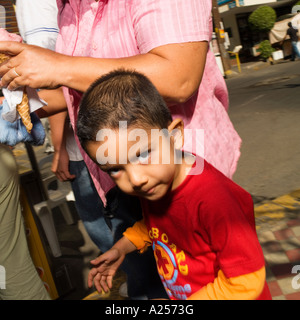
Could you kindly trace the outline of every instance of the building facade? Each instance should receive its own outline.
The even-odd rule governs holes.
[[[8,0],[1,0],[0,3],[0,28],[4,28],[9,32],[14,33],[18,33],[18,28],[15,13],[14,6],[14,2],[16,1]]]
[[[295,0],[218,0],[219,11],[221,19],[222,20],[228,41],[228,50],[232,51],[237,46],[242,45],[242,49],[240,53],[242,60],[251,60],[255,54],[255,48],[257,45],[265,35],[260,34],[251,30],[248,23],[248,19],[251,13],[260,6],[266,5],[274,8],[278,17],[291,13],[292,7],[299,1]]]

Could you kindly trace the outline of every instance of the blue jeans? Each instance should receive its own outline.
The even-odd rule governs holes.
[[[300,58],[300,54],[297,44],[299,42],[295,41],[293,41],[291,42],[292,46],[292,60],[294,60],[297,55],[299,59]]]
[[[115,242],[121,238],[126,229],[142,218],[140,203],[138,199],[125,194],[116,187],[111,190],[107,195],[107,207],[105,208],[96,190],[84,161],[70,161],[70,173],[76,175],[76,178],[71,182],[76,202],[75,202],[78,213],[91,239],[99,248],[103,253],[111,248]],[[146,296],[150,299],[152,298],[167,297],[166,293],[160,280],[157,271],[153,252],[150,247],[143,255],[136,252],[127,255],[122,265],[122,269],[127,273],[128,293],[129,297]]]

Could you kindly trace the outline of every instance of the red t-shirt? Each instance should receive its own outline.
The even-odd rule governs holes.
[[[265,265],[264,256],[256,234],[253,204],[251,195],[205,161],[203,173],[194,176],[192,170],[181,185],[158,201],[149,201],[141,199],[144,215],[144,220],[149,232],[150,237],[153,242],[153,248],[160,277],[171,299],[185,299],[209,283],[213,282],[221,268],[227,278],[235,277],[257,271]],[[265,289],[258,299],[270,299],[270,295],[266,284]]]

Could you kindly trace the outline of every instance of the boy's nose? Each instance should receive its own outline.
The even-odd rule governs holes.
[[[127,172],[128,176],[131,184],[134,189],[139,188],[140,188],[148,182],[148,178],[147,177],[141,169],[139,165],[131,165],[130,171],[129,169]]]

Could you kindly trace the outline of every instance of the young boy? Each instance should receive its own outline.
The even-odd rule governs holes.
[[[141,197],[144,219],[125,231],[123,237],[108,251],[91,262],[95,267],[89,273],[88,283],[91,287],[94,281],[97,290],[107,292],[112,286],[112,278],[124,259],[125,255],[136,250],[142,252],[152,245],[157,265],[158,272],[170,299],[271,299],[265,279],[264,257],[256,234],[252,199],[249,194],[197,155],[188,154],[181,151],[184,137],[183,124],[180,119],[172,119],[168,108],[155,88],[146,77],[136,72],[117,70],[98,79],[86,92],[81,103],[77,125],[77,134],[84,149],[100,168],[109,174],[121,190],[131,195]]]

